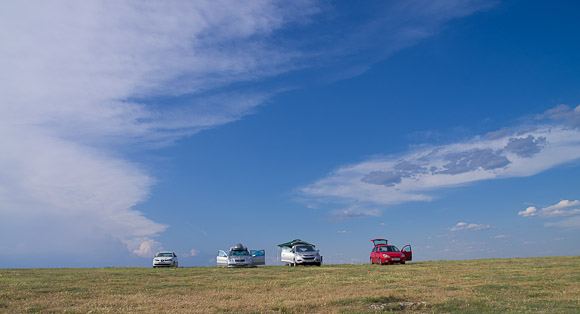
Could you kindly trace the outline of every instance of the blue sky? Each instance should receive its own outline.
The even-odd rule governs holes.
[[[150,266],[152,254],[161,249],[176,251],[183,266],[214,265],[216,252],[240,242],[252,249],[267,249],[268,264],[275,264],[276,244],[297,238],[316,243],[327,263],[367,263],[372,239],[385,237],[398,246],[413,244],[415,260],[426,260],[580,255],[580,197],[576,178],[580,177],[580,30],[577,2],[548,3],[541,1],[399,1],[356,3],[346,1],[240,2],[219,1],[173,2],[45,2],[33,5],[16,1],[3,3],[0,12],[0,34],[5,44],[0,49],[1,82],[0,155],[0,249],[14,258],[0,260],[0,267],[67,267]]]

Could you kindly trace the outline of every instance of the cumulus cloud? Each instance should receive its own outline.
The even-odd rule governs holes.
[[[189,253],[189,256],[193,257],[198,255],[200,252],[200,251],[195,249],[191,249]]]
[[[396,204],[414,201],[430,201],[435,197],[437,190],[485,180],[531,176],[557,166],[580,158],[580,130],[556,122],[546,123],[544,118],[544,124],[536,124],[531,127],[530,123],[503,129],[490,136],[476,137],[468,141],[439,146],[420,146],[399,155],[377,157],[358,163],[340,167],[324,177],[300,189],[306,204],[341,204],[346,207],[356,204],[360,208],[383,208]],[[536,215],[531,208],[528,212],[524,211],[519,215]],[[565,114],[576,115],[575,111],[567,110]],[[552,211],[552,216],[561,213]],[[564,114],[560,114],[560,119],[564,119]]]
[[[459,222],[454,226],[448,229],[451,231],[458,231],[463,230],[478,231],[494,228],[490,225],[476,224],[472,223]]]
[[[562,217],[576,215],[580,214],[580,208],[567,209],[573,207],[580,206],[580,200],[571,201],[567,200],[563,200],[558,203],[550,206],[544,207],[539,211],[535,206],[531,206],[527,208],[523,211],[518,212],[518,216],[528,217],[537,216],[543,218],[547,218]]]
[[[163,250],[161,243],[150,239],[146,240],[140,244],[138,249],[133,250],[133,253],[142,257],[153,257],[155,253]]]
[[[544,211],[550,211],[563,209],[571,207],[580,206],[580,200],[568,201],[570,200],[563,200],[557,203],[558,204],[553,205],[543,208]]]
[[[522,211],[518,212],[518,215],[526,217],[534,216],[538,215],[538,212],[536,207],[535,206],[531,206]]]

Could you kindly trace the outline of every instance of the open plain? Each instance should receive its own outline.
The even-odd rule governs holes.
[[[230,269],[213,267],[172,268],[164,269],[142,268],[48,269],[0,269],[0,312],[13,313],[265,313],[371,313],[379,311],[425,313],[580,313],[580,256],[560,257],[411,262],[404,265],[327,265],[320,267],[297,267],[271,266],[249,269]]]

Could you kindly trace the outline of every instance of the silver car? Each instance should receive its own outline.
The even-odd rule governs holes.
[[[162,267],[178,267],[178,260],[177,256],[174,252],[166,251],[161,251],[163,252],[158,252],[153,259],[153,268]]]
[[[280,261],[290,266],[305,265],[310,265],[321,266],[322,264],[323,258],[313,244],[297,239],[287,243],[279,244],[281,250],[280,255]]]
[[[236,244],[235,246],[231,247],[229,251],[219,250],[217,255],[216,260],[218,266],[233,267],[253,267],[261,265],[265,265],[265,250],[249,250],[241,244]]]

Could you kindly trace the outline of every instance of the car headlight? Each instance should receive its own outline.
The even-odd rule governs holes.
[[[383,257],[387,258],[390,256],[387,254],[383,254]]]

